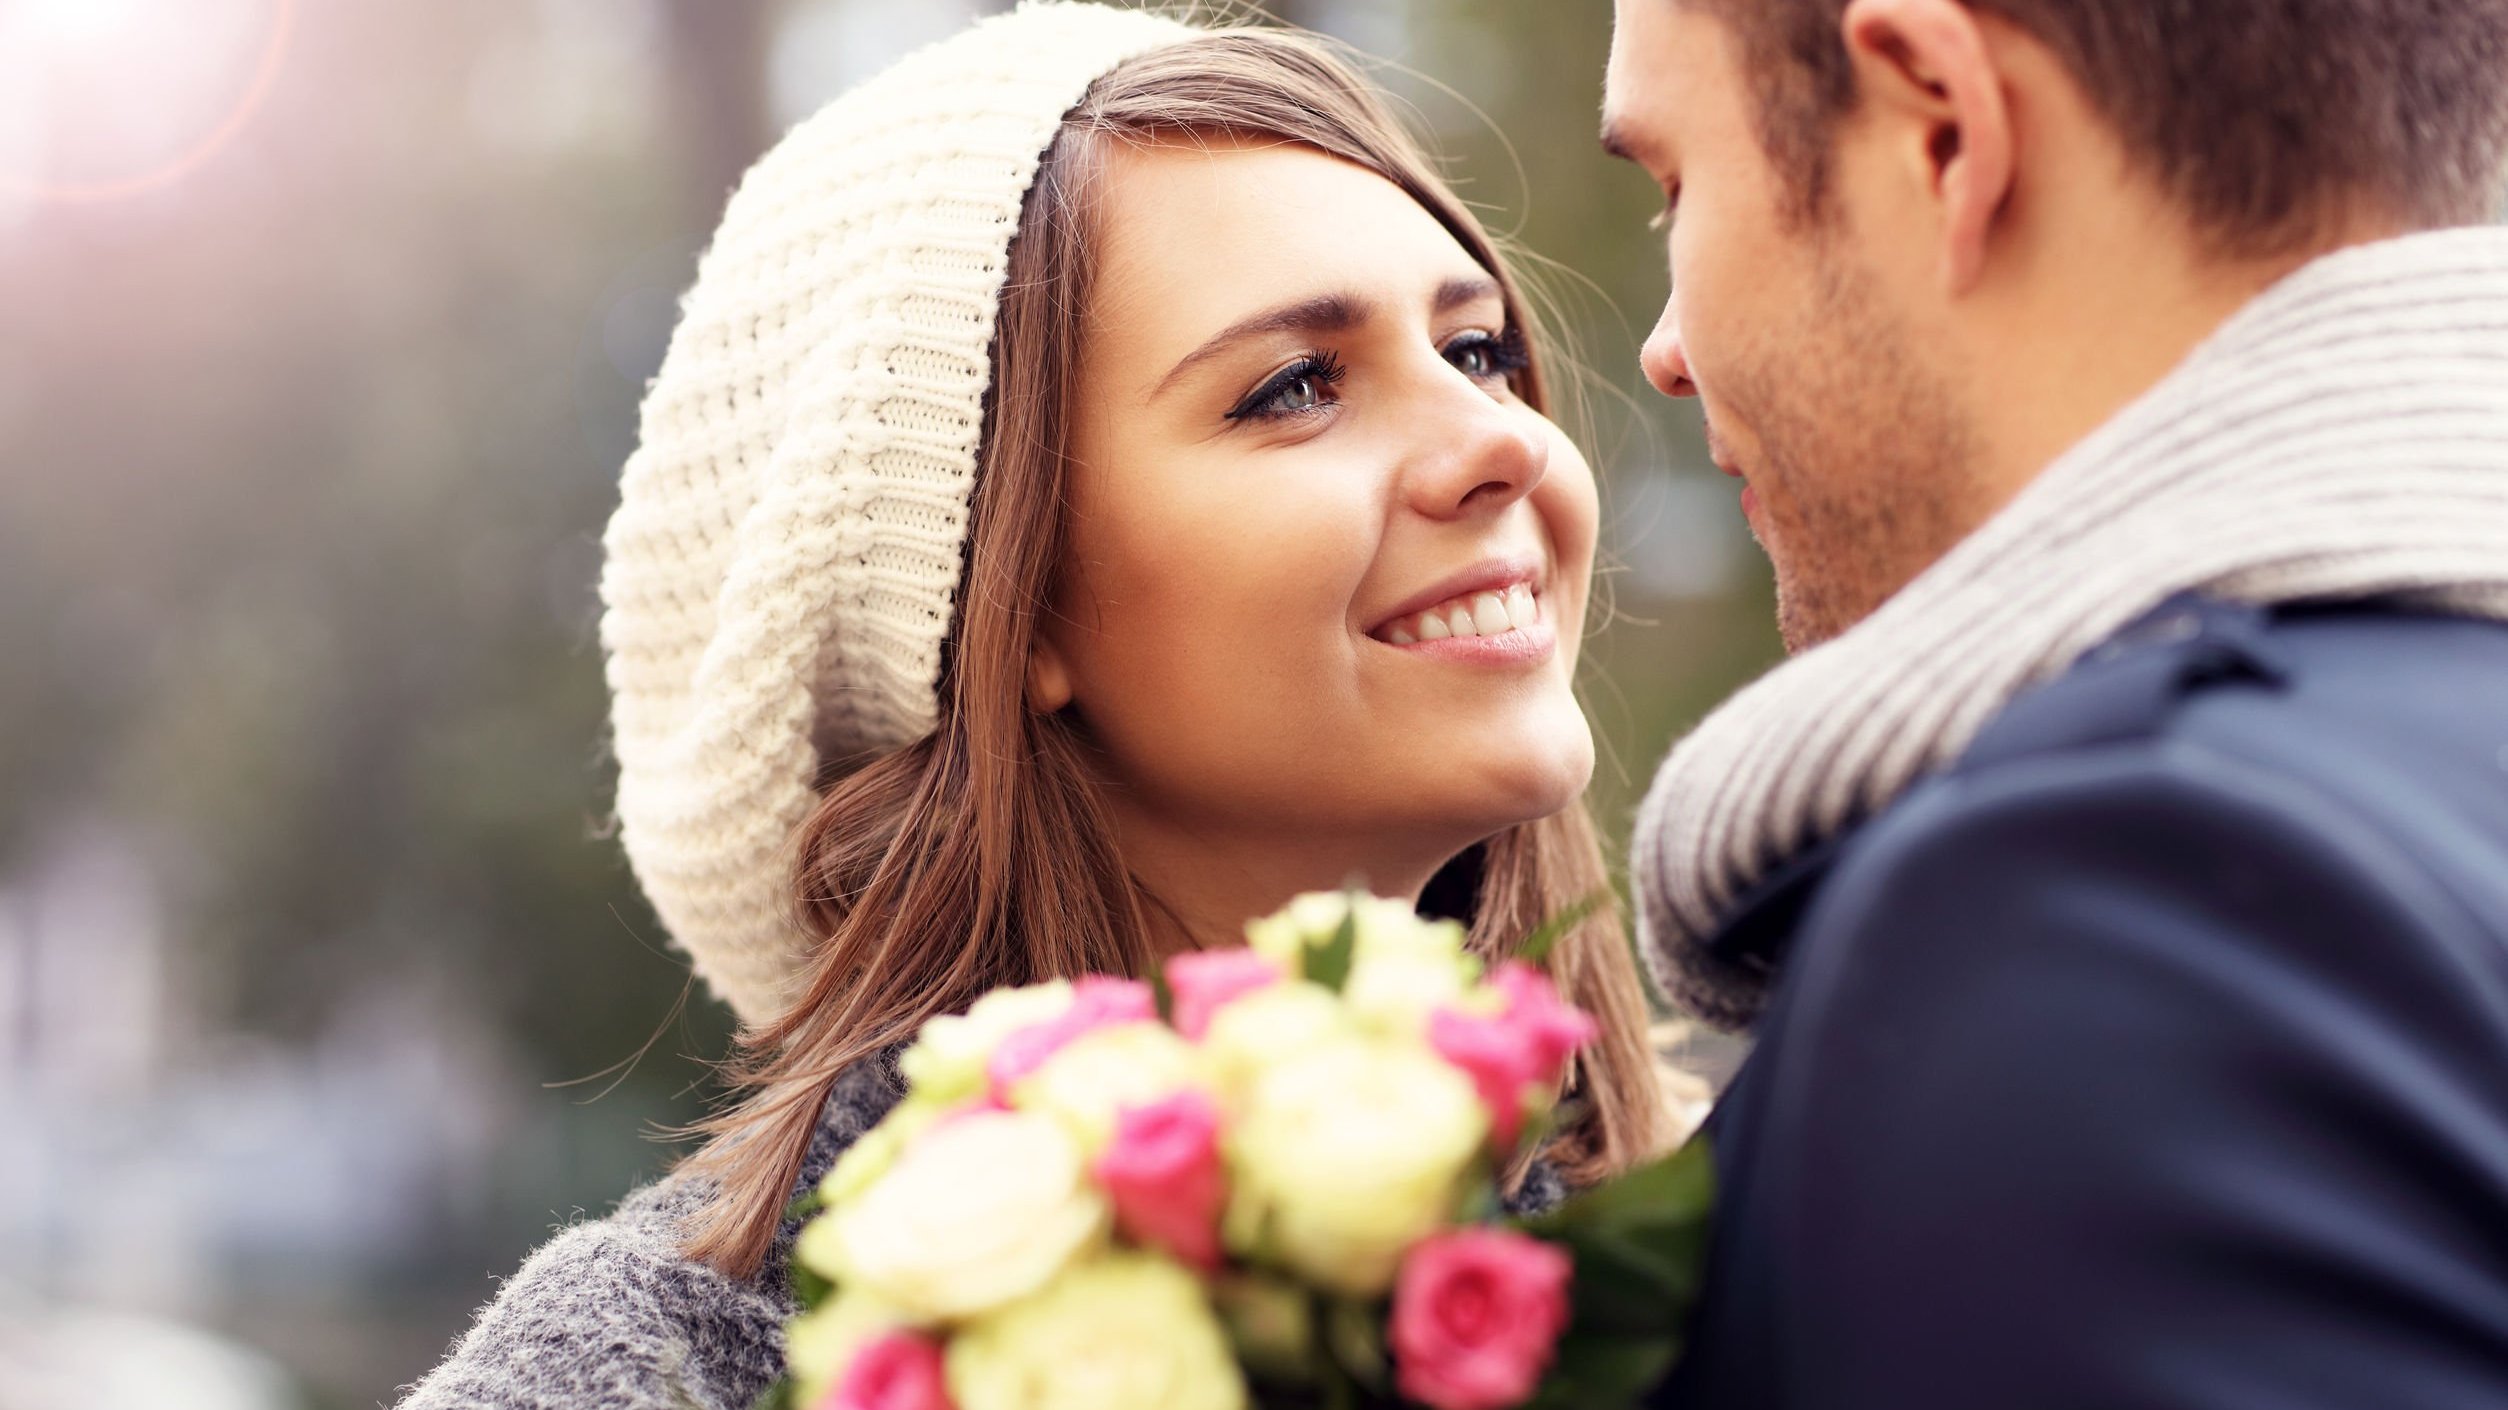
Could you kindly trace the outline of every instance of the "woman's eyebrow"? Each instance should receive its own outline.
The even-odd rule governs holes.
[[[1441,316],[1477,302],[1503,298],[1503,291],[1495,279],[1486,275],[1447,279],[1439,285],[1432,299],[1432,311]]]
[[[1345,332],[1366,322],[1375,313],[1371,302],[1353,295],[1336,291],[1250,315],[1218,332],[1176,363],[1150,394],[1153,400],[1189,370],[1247,340],[1284,332],[1330,333]]]
[[[1245,341],[1285,332],[1342,333],[1366,323],[1377,311],[1371,300],[1337,291],[1266,310],[1229,325],[1180,359],[1149,394],[1154,400],[1191,369]],[[1448,278],[1437,287],[1430,303],[1434,312],[1441,315],[1476,302],[1503,297],[1495,279],[1483,276]]]

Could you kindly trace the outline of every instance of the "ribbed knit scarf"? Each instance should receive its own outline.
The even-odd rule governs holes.
[[[1763,999],[1764,975],[1711,954],[1706,942],[1756,883],[1956,760],[1996,712],[2168,598],[2191,590],[2250,605],[2369,599],[2508,620],[2508,229],[2440,231],[2345,250],[2306,265],[2240,310],[2160,383],[2047,468],[2003,510],[1855,628],[1788,661],[1734,697],[1677,746],[1661,769],[1638,816],[1633,864],[1645,950],[1670,998],[1687,1010],[1724,1027],[1748,1022]]]

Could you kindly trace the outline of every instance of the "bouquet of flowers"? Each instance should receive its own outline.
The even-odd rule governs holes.
[[[792,1274],[802,1311],[787,1328],[787,1374],[767,1402],[791,1410],[1230,1410],[1251,1406],[1423,1406],[1435,1410],[1628,1405],[1669,1368],[1702,1253],[1710,1180],[1701,1142],[1530,1221],[1502,1217],[1500,1175],[1547,1130],[1564,1064],[1595,1032],[1590,1018],[1562,1002],[1534,963],[1567,922],[1554,923],[1491,974],[1465,952],[1461,927],[1364,894],[1316,893],[1248,927],[1248,949],[1179,954],[1149,983],[1097,978],[1003,990],[925,1026],[900,1060],[908,1094],[803,1200]]]

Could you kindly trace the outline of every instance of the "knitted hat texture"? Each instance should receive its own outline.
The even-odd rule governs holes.
[[[1086,3],[1029,3],[908,56],[793,129],[746,174],[728,205],[641,412],[640,443],[622,471],[621,501],[606,531],[601,628],[619,773],[616,815],[629,860],[659,916],[698,974],[747,1022],[772,1018],[785,1006],[808,943],[792,922],[791,839],[812,806],[821,761],[898,748],[935,727],[937,676],[960,574],[990,371],[989,350],[1012,237],[1043,152],[1090,83],[1128,58],[1197,33],[1171,19]]]

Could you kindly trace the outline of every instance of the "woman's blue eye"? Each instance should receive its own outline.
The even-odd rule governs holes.
[[[1336,355],[1326,350],[1305,355],[1270,378],[1225,415],[1231,421],[1263,420],[1311,414],[1323,408],[1330,401],[1326,390],[1346,375]]]
[[[1478,382],[1500,380],[1526,369],[1531,364],[1519,331],[1510,328],[1499,334],[1471,333],[1450,342],[1445,350],[1448,361]]]

